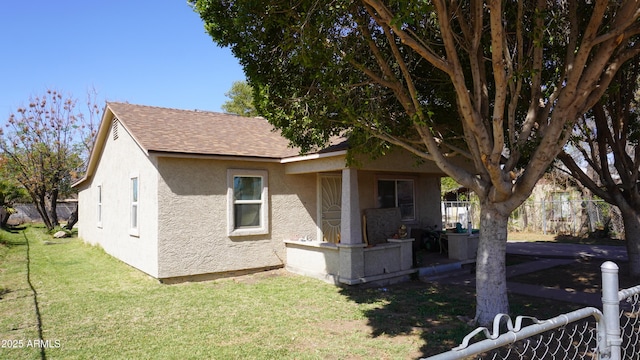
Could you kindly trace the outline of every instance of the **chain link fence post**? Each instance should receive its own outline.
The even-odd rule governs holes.
[[[620,323],[620,301],[618,293],[619,285],[618,275],[619,267],[611,261],[607,261],[601,265],[602,279],[602,293],[603,315],[605,320],[606,334],[606,339],[600,339],[600,341],[606,341],[606,345],[609,350],[609,357],[600,357],[606,359],[617,360],[621,360],[621,347],[622,341]]]

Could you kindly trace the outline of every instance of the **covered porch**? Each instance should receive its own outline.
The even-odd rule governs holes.
[[[440,181],[441,173],[434,164],[426,163],[417,166],[399,152],[357,168],[344,166],[343,158],[315,158],[313,162],[290,162],[286,173],[291,174],[314,171],[318,174],[318,194],[317,234],[315,238],[310,237],[285,239],[287,271],[320,279],[331,283],[348,285],[367,284],[384,285],[404,281],[420,273],[422,269],[441,264],[455,263],[460,260],[448,258],[448,253],[435,253],[423,258],[431,263],[418,263],[417,254],[424,251],[422,238],[412,237],[416,229],[430,229],[441,231]]]

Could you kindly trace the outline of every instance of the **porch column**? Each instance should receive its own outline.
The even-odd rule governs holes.
[[[365,245],[362,241],[362,231],[358,189],[358,184],[357,169],[346,168],[342,170],[341,226],[341,237],[338,245],[339,253],[339,282],[350,285],[357,284],[361,282],[364,275],[364,249]]]
[[[345,168],[342,172],[341,227],[341,238],[340,242],[343,244],[362,244],[362,231],[360,207],[359,202],[357,169]]]

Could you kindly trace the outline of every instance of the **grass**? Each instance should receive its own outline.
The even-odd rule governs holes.
[[[86,245],[77,239],[54,240],[40,228],[29,227],[21,233],[0,232],[0,288],[5,289],[0,296],[0,339],[5,347],[0,349],[0,358],[25,359],[84,359],[88,358],[171,359],[398,359],[417,358],[445,351],[458,344],[464,335],[474,329],[465,322],[474,316],[474,289],[412,282],[385,288],[336,287],[317,280],[277,271],[207,282],[164,285],[104,253],[101,249]],[[570,304],[559,304],[538,299],[513,296],[510,300],[513,312],[547,318],[579,308]],[[32,346],[41,339],[45,341],[46,348]],[[5,348],[14,343],[20,348]]]

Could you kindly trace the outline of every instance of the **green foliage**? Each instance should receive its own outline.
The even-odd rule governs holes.
[[[10,207],[17,202],[21,202],[28,201],[28,194],[26,190],[18,183],[13,179],[5,177],[7,175],[2,172],[7,168],[3,169],[0,169],[0,206],[5,206]]]
[[[231,89],[224,95],[231,99],[221,105],[222,110],[228,113],[250,117],[257,116],[258,114],[254,105],[253,104],[253,90],[249,84],[245,81],[237,81],[232,84]]]
[[[206,29],[221,46],[230,46],[244,67],[250,84],[256,91],[256,107],[261,114],[283,131],[283,135],[306,151],[325,144],[333,136],[349,131],[351,148],[379,155],[388,145],[381,145],[382,140],[370,135],[374,127],[377,132],[415,139],[416,135],[411,126],[415,118],[405,112],[391,90],[373,84],[361,68],[376,66],[375,59],[370,57],[369,43],[360,36],[360,22],[366,18],[362,8],[350,15],[354,8],[351,2],[342,0],[325,7],[310,1],[300,2],[295,8],[283,1],[260,2],[256,1],[232,2],[202,1],[194,2],[195,8],[206,21]],[[454,113],[455,100],[451,88],[442,75],[414,54],[407,53],[407,61],[419,76],[416,82],[420,88],[421,101],[429,114]],[[382,44],[386,41],[382,32],[375,28],[371,29]],[[453,122],[451,117],[431,117]],[[399,68],[394,68],[394,76],[401,76]]]
[[[453,178],[449,177],[442,177],[441,180],[441,194],[444,194],[460,187],[460,183],[459,185]]]
[[[541,149],[557,153],[561,146],[542,145],[542,137],[555,137],[561,142],[561,128],[545,133],[545,126],[574,121],[565,117],[542,122],[559,107],[553,104],[567,84],[566,64],[574,55],[566,51],[567,46],[579,47],[578,41],[591,30],[586,29],[595,5],[588,3],[572,7],[562,3],[524,3],[522,8],[506,2],[502,8],[503,38],[490,31],[489,14],[466,3],[444,10],[450,12],[445,29],[437,13],[438,7],[432,1],[380,1],[387,13],[381,14],[374,2],[339,0],[322,7],[314,0],[297,1],[294,7],[287,1],[233,1],[189,0],[204,21],[206,30],[219,45],[230,47],[244,68],[249,83],[255,91],[255,105],[259,113],[282,131],[283,135],[305,151],[324,146],[331,137],[340,134],[349,136],[350,150],[377,156],[385,153],[391,143],[408,147],[427,157],[434,152],[462,154],[475,158],[477,164],[500,168],[506,177],[532,164],[532,159],[545,158],[530,176],[540,177],[555,155],[541,154]],[[496,70],[492,62],[494,41],[505,43],[505,83],[491,74]],[[478,181],[472,175],[446,171],[467,187]],[[603,33],[617,15],[618,6],[607,8]],[[485,163],[479,159],[490,151],[503,160]],[[461,103],[470,93],[474,108],[460,108]],[[469,32],[476,21],[484,21],[477,35]],[[446,47],[446,36],[455,37],[454,48]],[[428,145],[431,135],[441,146]],[[444,168],[451,171],[455,165],[448,162]],[[480,180],[495,183],[501,181],[496,178]],[[477,52],[471,52],[475,43],[479,46]],[[505,134],[503,139],[493,138],[500,133]],[[507,92],[496,98],[506,88]]]
[[[4,159],[1,155],[0,158],[0,228],[5,227],[10,215],[16,211],[13,207],[14,204],[18,202],[28,202],[28,193],[17,181],[10,177],[10,174],[6,173],[6,167]]]

